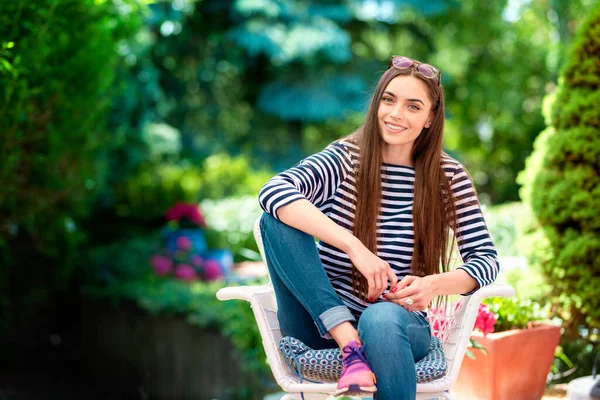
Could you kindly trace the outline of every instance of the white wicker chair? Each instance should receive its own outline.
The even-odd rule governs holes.
[[[433,382],[417,385],[417,400],[439,398],[451,400],[455,399],[448,391],[457,378],[475,321],[481,300],[488,297],[510,297],[515,295],[515,290],[511,286],[495,284],[482,288],[470,296],[457,296],[458,301],[448,303],[443,311],[430,315],[434,335],[440,339],[447,362],[448,368],[445,376]],[[336,383],[301,383],[298,377],[288,368],[278,347],[279,343],[282,338],[276,312],[276,301],[271,283],[263,286],[243,286],[222,288],[217,293],[217,298],[221,301],[235,299],[245,300],[250,303],[258,325],[267,359],[276,381],[286,394],[280,400],[301,399],[302,392],[305,400],[325,400],[336,391]],[[265,259],[263,245],[258,220],[254,227],[254,236],[263,259]],[[372,396],[372,394],[364,394],[363,398]]]

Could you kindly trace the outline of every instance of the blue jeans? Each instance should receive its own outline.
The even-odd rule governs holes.
[[[376,398],[380,400],[408,400],[416,398],[416,381],[415,362],[423,358],[428,352],[430,340],[430,328],[426,319],[394,303],[381,301],[370,306],[361,314],[357,323],[351,312],[343,303],[330,283],[319,257],[314,238],[277,220],[266,212],[261,218],[260,227],[265,251],[266,261],[276,296],[278,308],[278,318],[283,336],[293,336],[313,349],[336,348],[338,344],[329,336],[328,331],[342,322],[352,322],[357,328],[368,360],[376,376],[378,390]]]

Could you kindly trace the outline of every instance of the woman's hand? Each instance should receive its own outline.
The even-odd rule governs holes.
[[[352,248],[347,254],[354,265],[367,280],[368,290],[367,297],[370,302],[376,301],[388,287],[388,280],[390,283],[390,288],[392,288],[398,283],[398,279],[388,263],[384,261],[369,250],[362,244]]]
[[[426,309],[437,294],[433,281],[432,276],[420,277],[410,275],[405,277],[388,293],[383,297],[386,299],[402,306],[411,311],[421,311]]]

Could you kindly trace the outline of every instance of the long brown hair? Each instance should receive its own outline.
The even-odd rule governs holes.
[[[359,161],[356,167],[356,207],[353,233],[372,253],[377,254],[377,225],[382,196],[381,173],[383,140],[381,136],[378,120],[378,108],[384,92],[390,82],[397,76],[412,76],[424,82],[432,105],[430,127],[424,129],[415,141],[412,152],[412,159],[415,169],[413,214],[414,247],[411,265],[411,275],[424,276],[448,271],[456,236],[450,237],[450,228],[456,225],[456,208],[450,185],[441,163],[443,139],[445,103],[443,89],[436,79],[426,78],[413,68],[404,69],[390,68],[381,77],[376,87],[368,109],[364,124],[347,138],[357,144],[360,149]],[[364,300],[367,292],[367,282],[363,275],[353,266],[353,284],[355,294]]]

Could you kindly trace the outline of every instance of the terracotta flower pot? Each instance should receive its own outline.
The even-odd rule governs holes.
[[[464,358],[458,378],[450,390],[451,394],[462,400],[540,400],[545,389],[547,377],[553,361],[555,349],[560,339],[560,326],[540,325],[529,329],[520,329],[488,334],[484,337],[482,333],[474,332],[472,336],[487,349],[487,356],[479,350],[471,349],[476,359]]]

